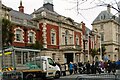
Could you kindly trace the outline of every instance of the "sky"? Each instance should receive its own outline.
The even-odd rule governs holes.
[[[84,3],[84,2],[81,2],[84,1],[85,0],[78,0],[80,1],[78,9],[76,6],[76,2],[73,0],[53,0],[54,10],[55,11],[59,14],[65,16],[65,17],[69,17],[73,19],[76,22],[80,23],[82,20],[85,24],[87,28],[88,27],[90,29],[92,29],[92,25],[91,25],[93,21],[98,15],[100,12],[107,9],[106,7],[100,7],[90,8],[96,6],[96,3],[98,2],[91,2],[95,0],[90,0]],[[24,12],[28,14],[31,14],[34,10],[34,9],[36,10],[41,7],[43,6],[43,0],[22,0],[22,3],[24,7]],[[20,0],[2,0],[2,3],[8,7],[12,7],[11,8],[18,11],[19,10],[18,8],[20,4]]]

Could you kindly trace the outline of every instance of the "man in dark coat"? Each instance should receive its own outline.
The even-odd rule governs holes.
[[[74,72],[76,75],[77,71],[77,64],[76,63],[72,64],[74,65]]]
[[[93,60],[91,67],[91,72],[92,74],[96,74],[96,66],[94,61]]]
[[[91,67],[89,61],[86,63],[86,67],[87,73],[88,75],[90,73],[90,69]]]
[[[112,63],[112,69],[113,75],[116,71],[116,62],[114,60]]]
[[[111,73],[112,69],[112,64],[110,60],[108,60],[108,73]]]

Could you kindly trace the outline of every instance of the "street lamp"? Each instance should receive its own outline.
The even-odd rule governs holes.
[[[86,42],[89,42],[85,39],[83,39],[83,44],[84,48],[83,46],[84,57],[84,61],[85,63],[85,59],[86,51]]]
[[[101,41],[101,34],[99,40],[100,38],[99,43],[100,41],[99,45],[100,43],[100,62],[102,59],[102,52]]]

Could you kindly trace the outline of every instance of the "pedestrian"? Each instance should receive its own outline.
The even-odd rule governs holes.
[[[91,72],[92,74],[96,74],[96,69],[95,62],[93,60],[91,67]]]
[[[98,72],[100,75],[102,71],[101,70],[101,64],[102,66],[101,61],[96,61],[95,65],[96,67],[97,72]]]
[[[111,73],[112,69],[112,64],[110,60],[108,60],[108,73]]]
[[[106,60],[104,63],[105,73],[107,73],[108,69],[108,65]]]
[[[66,64],[61,64],[61,74],[62,76],[66,76]]]
[[[100,63],[100,68],[102,73],[104,73],[105,66],[104,68],[104,62],[102,60]]]
[[[74,66],[72,62],[70,62],[69,65],[69,70],[71,76],[73,73]]]
[[[78,70],[81,75],[83,72],[83,63],[82,62],[78,62]]]
[[[88,75],[90,73],[90,69],[91,67],[89,61],[86,63],[86,67],[87,73]]]
[[[112,71],[114,75],[116,71],[116,62],[114,60],[112,63]]]
[[[74,65],[74,74],[78,73],[77,72],[77,64],[76,63],[72,64]]]

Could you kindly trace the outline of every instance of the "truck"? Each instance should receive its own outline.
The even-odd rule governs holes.
[[[0,73],[1,78],[0,80],[37,80],[35,79],[39,80],[37,79],[42,80],[42,79],[44,80],[46,78],[60,78],[60,68],[53,59],[49,56],[38,56],[33,58],[32,59],[32,60],[28,62],[23,65],[17,65],[15,68],[11,67],[7,67],[2,69]]]

